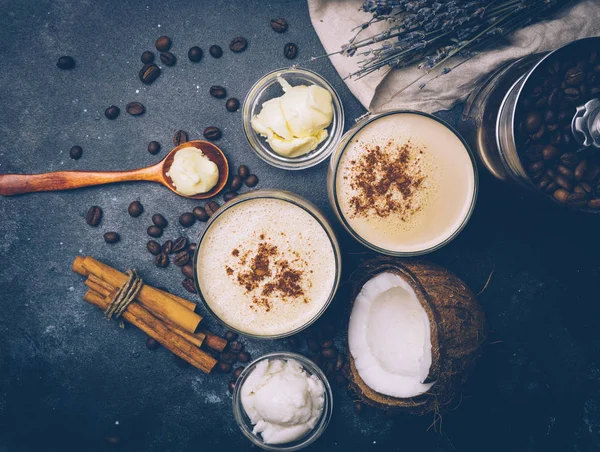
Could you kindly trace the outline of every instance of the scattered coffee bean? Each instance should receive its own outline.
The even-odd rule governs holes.
[[[365,410],[365,406],[363,403],[359,402],[355,402],[353,408],[355,413],[358,415],[362,414]]]
[[[545,160],[552,160],[558,157],[559,155],[559,150],[554,146],[550,145],[546,145],[542,150],[543,158]]]
[[[240,165],[238,169],[238,175],[243,179],[245,179],[250,175],[248,167],[245,165]]]
[[[235,382],[234,380],[230,380],[228,384],[228,391],[232,394],[233,394],[235,387]]]
[[[569,178],[561,174],[555,177],[555,182],[561,187],[568,191],[572,190],[572,185],[574,185],[570,182]]]
[[[227,94],[226,90],[223,86],[214,85],[210,87],[209,92],[210,95],[216,98],[225,98]]]
[[[218,362],[216,367],[219,372],[222,373],[226,374],[231,372],[232,371],[232,367],[231,364],[223,362]]]
[[[116,243],[120,241],[120,237],[118,233],[113,231],[109,231],[111,232],[106,232],[103,236],[106,243],[111,244],[112,244]]]
[[[225,351],[220,353],[220,361],[228,364],[232,364],[236,362],[237,360],[237,353],[236,353],[229,351]]]
[[[568,196],[566,202],[569,205],[575,207],[583,207],[587,205],[587,195],[584,191],[584,193],[573,193]]]
[[[188,136],[187,132],[182,130],[177,130],[174,135],[173,142],[175,146],[178,146],[188,141]]]
[[[191,365],[185,360],[176,355],[173,355],[173,359],[177,367],[182,368],[182,369],[189,368]]]
[[[582,181],[585,175],[587,168],[587,160],[582,160],[576,167],[574,171],[574,176],[577,181]]]
[[[284,47],[284,56],[288,59],[292,59],[296,58],[298,49],[297,48],[296,44],[292,43],[287,43]]]
[[[258,183],[258,178],[257,176],[252,174],[247,177],[244,182],[249,187],[253,187],[257,185]]]
[[[209,216],[206,211],[203,207],[198,206],[194,208],[192,212],[195,218],[199,221],[206,222],[209,218]]]
[[[173,242],[170,240],[166,240],[168,241],[164,242],[161,248],[162,252],[166,254],[171,254],[173,251]]]
[[[229,342],[229,350],[235,353],[238,353],[242,351],[243,349],[243,344],[240,342],[236,340]]]
[[[145,108],[144,105],[138,102],[131,102],[126,105],[126,110],[130,115],[137,116],[141,115],[145,112]]]
[[[150,64],[154,62],[155,56],[153,52],[149,51],[144,51],[141,56],[141,62],[145,64]]]
[[[176,59],[175,55],[170,52],[163,52],[161,53],[160,54],[160,58],[163,64],[167,66],[171,66],[175,65],[176,61]]]
[[[569,193],[566,189],[560,188],[555,191],[553,195],[556,200],[562,203],[565,203],[569,195]]]
[[[86,214],[85,219],[86,223],[90,226],[95,227],[99,225],[103,215],[102,209],[98,206],[91,206],[88,210]]]
[[[187,264],[181,267],[181,271],[182,273],[186,278],[193,279],[194,275],[194,268],[192,264],[190,263]]]
[[[214,201],[209,201],[205,206],[205,210],[209,217],[212,217],[214,214],[219,208],[220,207],[219,204]]]
[[[336,359],[337,357],[337,351],[335,348],[331,347],[329,348],[324,348],[321,352],[322,356],[326,359]]]
[[[169,258],[167,254],[162,252],[156,256],[154,262],[154,263],[157,267],[162,268],[167,267],[169,263]]]
[[[194,215],[190,212],[186,212],[182,214],[181,214],[179,218],[179,222],[181,226],[186,227],[186,228],[191,226],[195,223],[195,219]]]
[[[143,212],[144,211],[143,206],[139,201],[133,201],[128,207],[128,212],[130,216],[136,218],[140,216]]]
[[[169,50],[171,46],[171,39],[168,37],[163,35],[158,38],[155,43],[156,49],[160,52],[165,52]]]
[[[152,223],[160,228],[165,228],[168,226],[168,222],[164,216],[161,214],[157,213],[152,216]]]
[[[209,49],[209,54],[214,58],[219,58],[222,56],[223,52],[221,47],[217,45],[211,45]]]
[[[561,165],[558,165],[556,168],[557,172],[562,175],[568,179],[572,179],[573,178],[574,174],[573,170],[570,169],[565,166]]]
[[[275,32],[279,33],[283,33],[288,30],[288,25],[286,20],[282,18],[277,18],[279,19],[272,19],[270,22],[271,27]]]
[[[56,64],[56,66],[60,69],[65,70],[69,70],[75,67],[75,60],[70,56],[60,56]]]
[[[238,53],[243,52],[247,47],[247,42],[245,38],[241,37],[236,37],[230,42],[229,47],[233,52]]]
[[[232,179],[230,184],[230,188],[233,190],[237,191],[238,190],[242,187],[243,182],[242,178],[238,175],[235,175]]]
[[[231,112],[234,112],[238,110],[240,106],[240,103],[238,99],[234,98],[229,98],[226,103],[226,109]]]
[[[153,351],[159,348],[160,347],[160,343],[155,339],[151,337],[148,337],[146,340],[146,346],[148,349]]]
[[[242,363],[246,363],[250,361],[251,359],[251,355],[247,352],[243,351],[238,354],[238,361]]]
[[[147,64],[142,67],[139,73],[139,79],[145,84],[150,84],[154,82],[160,75],[160,68],[155,64]]]
[[[182,236],[178,238],[173,242],[173,252],[176,253],[186,250],[186,249],[188,245],[188,238]]]
[[[321,347],[319,343],[313,338],[308,338],[307,341],[307,346],[311,352],[317,353],[321,351]]]
[[[243,366],[239,366],[234,370],[233,377],[237,380],[241,374],[244,369],[244,367]]]
[[[226,203],[227,202],[233,199],[239,195],[239,193],[235,191],[228,191],[223,195],[223,199]]]
[[[118,117],[120,113],[120,109],[113,105],[108,107],[105,111],[105,115],[109,120],[113,120],[117,118]]]
[[[182,281],[182,285],[188,292],[193,293],[197,293],[196,287],[195,287],[193,279],[189,278],[187,278]]]
[[[212,126],[205,128],[203,134],[206,139],[212,141],[217,140],[221,138],[222,134],[219,128]]]
[[[194,62],[198,62],[202,59],[203,53],[202,49],[198,46],[194,46],[189,49],[188,53],[188,57],[190,61]]]
[[[147,228],[147,233],[149,236],[157,238],[162,236],[163,232],[163,229],[155,225],[152,225]]]
[[[188,253],[193,256],[197,248],[197,244],[195,243],[190,243],[187,248]]]
[[[154,155],[160,152],[161,146],[157,141],[151,141],[150,143],[149,141],[148,147],[147,149],[150,154]]]
[[[187,264],[190,260],[190,256],[188,252],[186,251],[182,251],[175,255],[173,259],[173,263],[178,267],[182,267]]]
[[[239,336],[236,332],[228,330],[225,334],[224,337],[228,342],[236,341],[237,340]]]
[[[70,149],[69,154],[72,159],[77,160],[81,158],[82,156],[83,150],[81,146],[75,145],[77,146],[74,146]]]
[[[147,248],[150,253],[155,256],[161,253],[161,247],[159,243],[154,240],[151,240],[147,242]]]

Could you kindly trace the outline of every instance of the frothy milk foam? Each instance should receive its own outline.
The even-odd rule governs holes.
[[[395,252],[418,252],[438,245],[460,228],[469,211],[474,197],[475,177],[472,161],[463,143],[452,131],[439,122],[422,115],[407,113],[398,113],[381,117],[363,127],[348,144],[339,161],[335,182],[337,199],[342,215],[350,227],[363,239],[380,248]],[[414,204],[420,207],[409,217],[394,214],[384,217],[373,215],[356,215],[353,211],[351,200],[357,191],[351,186],[349,172],[368,146],[384,146],[391,141],[400,146],[409,141],[414,151],[424,183],[416,190]]]
[[[318,221],[306,210],[290,202],[272,198],[256,198],[240,202],[219,215],[206,232],[199,247],[197,266],[198,281],[203,296],[213,312],[226,323],[236,329],[250,334],[263,335],[274,335],[290,332],[306,324],[316,316],[328,300],[336,280],[336,266],[334,250],[328,235]],[[302,296],[284,296],[276,290],[270,293],[264,291],[267,284],[276,282],[275,275],[287,266],[301,274],[298,283]],[[237,276],[251,272],[255,276],[258,266],[254,260],[261,244],[271,250],[276,249],[269,258],[269,276],[249,291],[239,280]],[[282,284],[289,284],[291,277],[284,275]]]

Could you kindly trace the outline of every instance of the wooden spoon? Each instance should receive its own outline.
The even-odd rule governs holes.
[[[90,186],[129,181],[149,181],[159,183],[167,187],[180,196],[195,199],[205,199],[215,196],[225,187],[229,176],[229,169],[228,162],[223,152],[214,144],[206,141],[196,140],[181,144],[170,151],[163,160],[152,166],[135,170],[106,172],[72,171],[64,171],[39,174],[0,174],[0,195],[7,196],[33,192],[65,190]],[[166,175],[172,164],[175,155],[181,148],[194,147],[199,149],[212,161],[216,164],[219,170],[219,178],[217,184],[210,191],[190,196],[183,195],[177,191],[171,178]]]

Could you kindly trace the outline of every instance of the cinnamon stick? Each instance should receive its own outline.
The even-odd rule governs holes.
[[[180,301],[175,301],[175,296],[171,295],[147,285],[144,285],[135,299],[153,314],[158,317],[168,321],[190,333],[194,333],[203,317],[193,312],[194,303],[188,301],[177,297]],[[109,284],[113,287],[120,287],[126,282],[127,276],[115,269],[89,256],[85,257],[77,256],[72,267],[75,272],[86,275],[93,275]]]
[[[205,338],[204,342],[207,347],[213,350],[221,352],[225,349],[228,344],[227,340],[212,333],[206,330],[200,330],[201,333],[205,334]]]
[[[132,324],[160,343],[166,348],[195,367],[206,373],[210,373],[218,361],[197,347],[178,334],[172,331],[143,307],[137,303],[130,303],[128,307],[124,312],[122,316],[125,320]],[[107,307],[110,299],[91,289],[84,296],[84,300],[98,307],[104,311]]]

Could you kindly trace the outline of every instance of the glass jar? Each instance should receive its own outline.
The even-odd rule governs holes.
[[[289,68],[283,68],[268,73],[256,82],[249,92],[244,101],[242,109],[244,133],[251,147],[260,158],[273,166],[289,170],[299,170],[312,167],[327,159],[331,154],[342,136],[344,128],[344,112],[342,103],[338,94],[331,84],[315,72],[294,66]],[[333,106],[333,117],[332,122],[327,129],[328,137],[313,150],[306,154],[291,158],[279,154],[273,151],[265,138],[254,131],[250,120],[260,112],[264,103],[269,100],[284,95],[283,89],[277,81],[280,76],[292,86],[303,85],[316,85],[322,87],[331,94]]]

